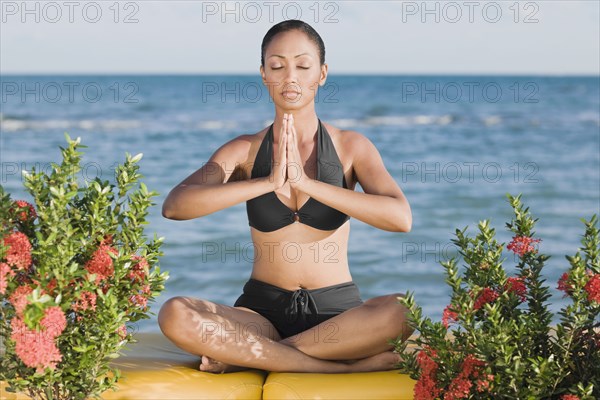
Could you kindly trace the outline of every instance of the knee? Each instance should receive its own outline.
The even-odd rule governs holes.
[[[165,302],[159,310],[158,321],[159,326],[164,335],[170,338],[179,330],[183,316],[188,308],[190,307],[186,304],[190,301],[185,297],[178,296],[171,298]]]
[[[386,311],[383,312],[389,312],[396,313],[400,310],[407,310],[405,306],[400,303],[400,298],[404,297],[404,294],[400,293],[392,293],[394,294],[385,295],[373,298],[369,300],[364,304],[374,306]]]
[[[390,314],[389,316],[395,319],[406,319],[408,309],[400,302],[400,298],[404,298],[404,294],[400,293],[395,293],[388,295],[384,296],[380,305],[381,308],[385,309],[384,313],[385,312]]]
[[[414,332],[414,328],[411,327],[408,321],[408,308],[401,303],[399,299],[404,297],[404,294],[400,293],[393,293],[393,294],[382,296],[382,300],[379,306],[382,313],[389,322],[392,333],[395,337],[400,337],[405,341]]]

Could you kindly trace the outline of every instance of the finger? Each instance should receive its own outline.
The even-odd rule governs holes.
[[[279,153],[282,158],[286,151],[287,136],[288,128],[288,114],[284,114],[283,118],[281,131],[280,138],[280,146]]]
[[[295,130],[294,125],[294,119],[292,114],[290,114],[288,120],[288,132],[290,136],[290,142],[291,142],[293,146],[293,150],[297,147],[297,143],[295,133],[294,135]]]
[[[290,122],[290,125],[288,130],[290,133],[290,140],[294,143],[294,147],[292,150],[294,154],[298,159],[299,157],[299,151],[298,144],[297,133],[295,129],[293,118],[292,118]]]

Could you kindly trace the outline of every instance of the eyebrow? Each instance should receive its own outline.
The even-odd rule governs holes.
[[[298,57],[306,55],[310,57],[311,57],[309,53],[302,53],[297,55],[293,58],[298,58]],[[274,54],[268,57],[269,58],[273,57],[286,58],[285,56],[276,54]]]

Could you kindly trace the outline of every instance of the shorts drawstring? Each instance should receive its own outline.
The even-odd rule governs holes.
[[[315,301],[312,295],[309,290],[305,289],[298,289],[292,293],[289,305],[286,309],[286,311],[288,318],[288,322],[292,323],[296,321],[300,313],[303,315],[309,314],[309,312],[314,315],[318,314],[318,309]]]

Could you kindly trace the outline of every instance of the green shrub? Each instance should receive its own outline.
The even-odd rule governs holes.
[[[71,140],[66,134],[68,146],[62,149],[62,164],[53,164],[50,173],[32,171],[25,174],[24,185],[34,201],[34,206],[22,201],[13,201],[0,185],[0,333],[4,349],[0,364],[0,379],[8,383],[10,391],[24,392],[33,398],[58,399],[82,399],[93,397],[114,386],[121,374],[108,365],[133,338],[134,321],[149,318],[148,303],[163,291],[167,273],[161,273],[158,264],[162,237],[147,241],[144,231],[148,207],[153,205],[151,198],[158,194],[149,191],[140,179],[138,162],[142,154],[132,157],[127,153],[125,163],[118,166],[115,172],[116,185],[98,178],[83,185],[76,178],[81,169],[80,140]]]
[[[512,221],[505,226],[515,235],[506,247],[518,257],[515,276],[509,276],[504,268],[502,254],[506,244],[495,241],[495,231],[487,220],[480,222],[474,239],[466,234],[467,228],[456,230],[454,242],[465,264],[461,275],[456,258],[442,263],[452,292],[449,304],[444,310],[442,321],[434,321],[424,317],[412,294],[399,300],[409,309],[410,324],[420,333],[417,338],[404,343],[396,341],[396,350],[405,354],[399,368],[418,380],[415,387],[415,399],[566,399],[600,399],[600,321],[600,245],[596,214],[589,221],[583,220],[585,227],[581,249],[573,256],[566,256],[571,266],[557,284],[571,300],[559,313],[561,322],[552,327],[553,315],[548,309],[549,289],[542,275],[544,264],[550,257],[539,252],[533,229],[537,219],[532,219],[528,208],[524,208],[519,197],[507,196],[515,214]],[[407,344],[415,345],[416,351],[408,351]]]

